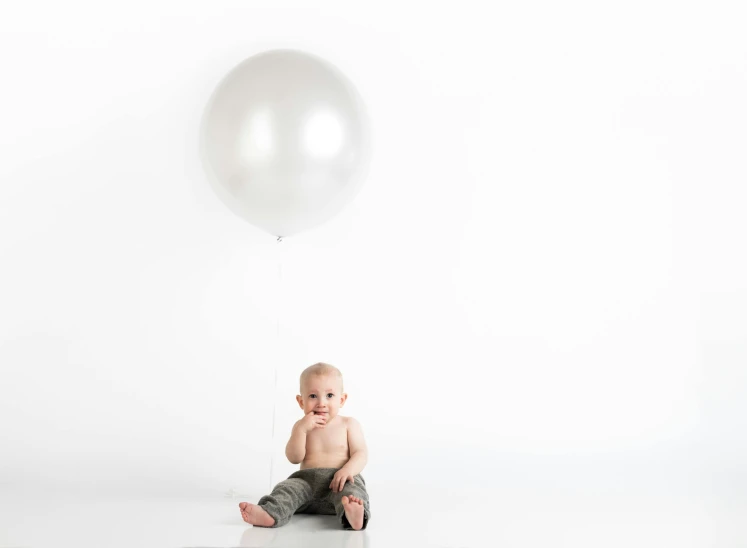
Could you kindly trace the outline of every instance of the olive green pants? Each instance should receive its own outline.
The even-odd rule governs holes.
[[[370,517],[369,500],[363,477],[359,475],[354,476],[354,484],[347,480],[341,492],[333,492],[329,486],[338,468],[310,468],[296,471],[275,486],[271,494],[263,496],[258,503],[267,513],[275,519],[275,524],[271,527],[280,527],[288,523],[293,515],[298,513],[336,515],[343,529],[353,529],[347,520],[341,500],[343,496],[352,496],[363,500],[364,512],[363,530],[366,528]]]

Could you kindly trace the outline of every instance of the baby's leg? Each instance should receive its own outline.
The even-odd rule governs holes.
[[[361,530],[366,528],[370,517],[370,513],[369,498],[363,482],[359,476],[355,476],[355,483],[346,482],[341,492],[331,492],[329,496],[334,505],[336,510],[336,514],[344,529],[349,530]]]
[[[298,478],[289,478],[277,484],[270,495],[263,496],[256,505],[245,503],[239,505],[245,521],[257,526],[268,527],[280,527],[286,524],[298,508],[309,502],[312,497],[312,489],[306,481]]]

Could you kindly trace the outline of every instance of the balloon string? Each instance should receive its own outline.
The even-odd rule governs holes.
[[[272,492],[273,482],[274,452],[275,448],[275,430],[276,408],[277,390],[278,364],[280,360],[282,347],[280,337],[280,321],[281,309],[282,287],[282,252],[278,247],[278,278],[277,307],[276,337],[277,339],[277,352],[275,362],[274,382],[273,393],[273,407],[272,426],[270,460],[270,465],[269,492]],[[277,237],[277,244],[282,243],[282,237]]]

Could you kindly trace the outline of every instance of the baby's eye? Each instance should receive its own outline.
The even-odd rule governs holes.
[[[308,396],[311,398],[315,398],[315,395],[311,394],[313,395]]]
[[[334,394],[333,393],[329,393],[328,396],[334,396]]]

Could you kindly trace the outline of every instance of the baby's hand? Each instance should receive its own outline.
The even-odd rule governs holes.
[[[303,417],[298,423],[300,427],[304,432],[308,433],[317,428],[324,428],[326,425],[326,415],[315,415],[313,411]]]

